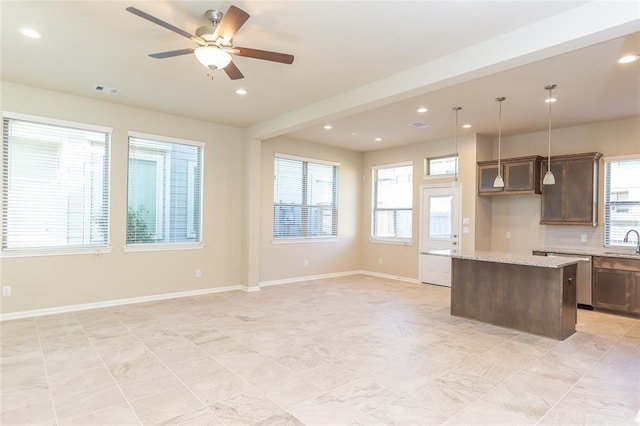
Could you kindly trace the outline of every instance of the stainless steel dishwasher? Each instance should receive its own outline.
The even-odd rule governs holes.
[[[566,254],[547,252],[547,256],[552,257],[563,257],[579,259],[580,260],[577,264],[576,281],[577,303],[578,307],[588,309],[593,309],[592,302],[592,260],[591,256],[570,254]]]

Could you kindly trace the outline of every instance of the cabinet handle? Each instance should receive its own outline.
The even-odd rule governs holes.
[[[568,283],[569,285],[573,284],[573,277],[569,277],[568,279]]]

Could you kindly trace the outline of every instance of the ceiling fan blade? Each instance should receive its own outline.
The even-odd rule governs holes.
[[[197,37],[187,32],[164,21],[134,7],[127,7],[126,10],[127,11],[151,22],[156,24],[185,37],[191,39],[196,39]]]
[[[195,49],[193,48],[184,48],[186,49],[181,49],[177,50],[161,52],[147,55],[153,58],[160,59],[166,58],[183,55],[189,54],[193,53]]]
[[[214,38],[223,37],[229,43],[235,34],[248,19],[250,15],[244,11],[234,6],[230,6],[215,30]]]
[[[292,64],[294,60],[294,56],[293,55],[275,52],[249,48],[233,46],[233,54],[240,56],[253,58],[288,64]]]
[[[235,80],[244,78],[244,76],[237,67],[232,60],[224,69],[225,73],[228,75],[231,80]]]

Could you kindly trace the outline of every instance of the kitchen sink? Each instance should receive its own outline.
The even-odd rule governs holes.
[[[636,257],[640,257],[640,254],[634,253],[615,252],[606,251],[602,254],[617,255],[632,256]]]

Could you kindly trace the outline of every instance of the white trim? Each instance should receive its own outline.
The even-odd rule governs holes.
[[[416,284],[420,284],[419,279],[415,278],[411,278],[381,273],[370,271],[363,270],[358,272],[360,274],[372,276],[381,278],[394,280],[406,282]]]
[[[155,295],[112,300],[106,301],[72,305],[17,312],[14,313],[0,314],[0,321],[42,316],[101,308],[163,300],[176,298],[189,297],[238,290],[242,290],[242,286],[238,285],[227,286],[188,291],[167,293]]]
[[[402,239],[386,238],[382,238],[370,237],[370,241],[371,243],[375,243],[390,244],[395,245],[412,246],[413,244],[413,239]]]
[[[85,248],[79,247],[71,247],[73,248],[60,249],[46,248],[40,249],[36,248],[22,249],[7,249],[0,252],[0,258],[9,258],[32,257],[48,256],[69,255],[89,255],[93,254],[98,256],[111,253],[112,249],[111,247],[89,247]]]
[[[140,243],[138,244],[132,244],[123,246],[123,251],[126,252],[164,251],[177,250],[195,250],[204,248],[204,243]]]
[[[260,287],[265,287],[285,284],[304,283],[308,281],[356,275],[366,275],[412,283],[419,283],[418,279],[409,278],[363,270],[352,270],[354,271],[349,271],[325,274],[302,276],[284,279],[259,282]]]
[[[128,131],[128,137],[132,137],[137,138],[148,140],[156,142],[166,142],[185,145],[190,145],[194,146],[205,147],[207,143],[196,141],[166,136],[156,135],[133,131]]]
[[[318,164],[340,167],[340,163],[331,161],[323,160],[292,155],[280,153],[275,153],[273,158],[279,158],[288,159]]]
[[[8,111],[3,111],[2,114],[3,118],[13,119],[32,122],[40,124],[46,124],[74,128],[82,130],[101,132],[111,134],[114,128],[84,123],[64,120],[21,113],[17,113]]]
[[[640,154],[634,154],[630,155],[616,156],[602,157],[603,162],[608,162],[624,160],[631,160],[640,159]]]
[[[300,237],[284,238],[278,239],[272,238],[272,244],[282,244],[305,243],[317,243],[338,242],[338,236],[330,236],[328,237]]]
[[[178,292],[166,293],[154,295],[104,301],[81,304],[71,305],[16,312],[12,313],[0,314],[0,322],[4,321],[49,315],[112,307],[124,305],[195,296],[233,291],[243,291],[249,293],[261,291],[261,287],[285,284],[298,283],[302,283],[313,280],[340,277],[354,275],[365,275],[417,284],[419,284],[418,279],[397,276],[362,270],[361,270],[307,276],[261,282],[258,287],[252,286],[234,285],[197,290]]]
[[[372,170],[401,167],[412,166],[413,168],[413,161],[404,161],[406,162],[401,162],[389,164],[384,164],[372,166],[371,167]],[[412,179],[413,177],[413,170],[412,172]]]
[[[276,280],[264,281],[259,283],[260,287],[264,287],[276,285],[296,283],[300,283],[312,280],[324,279],[344,276],[355,275],[362,273],[362,271],[345,271],[347,272],[342,272],[325,274],[313,275],[296,277],[284,279]]]

